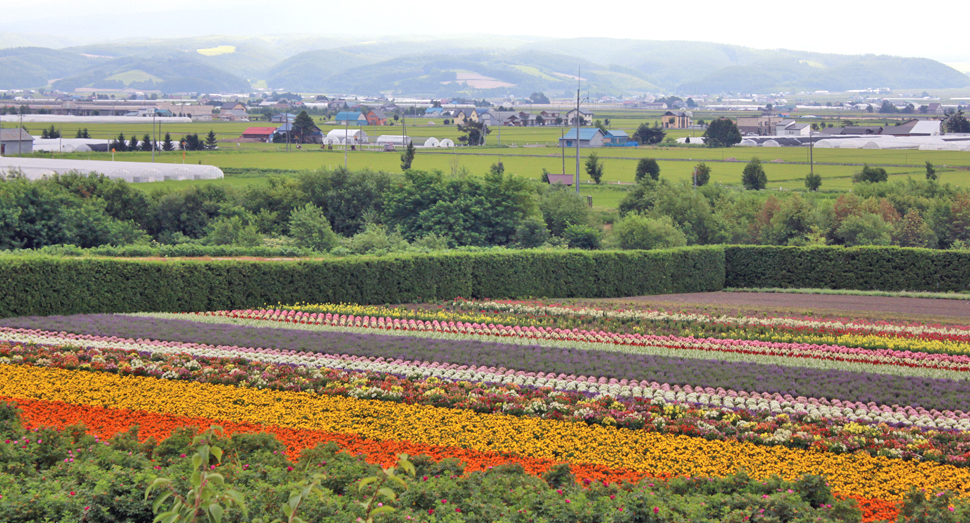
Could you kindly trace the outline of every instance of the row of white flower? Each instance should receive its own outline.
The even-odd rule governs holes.
[[[284,323],[277,320],[267,320],[240,318],[217,315],[159,313],[145,313],[133,315],[196,321],[202,323],[230,324],[248,326],[331,332],[348,332],[364,334],[417,337],[450,340],[464,340],[473,339],[485,342],[625,353],[680,358],[755,363],[803,368],[810,368],[958,380],[970,380],[970,372],[921,366],[913,367],[899,364],[891,359],[884,361],[845,361],[824,357],[793,357],[787,354],[753,354],[740,352],[733,348],[724,349],[734,340],[700,339],[683,338],[676,343],[668,340],[641,340],[643,345],[618,344],[609,339],[561,339],[532,337],[525,334],[493,334],[498,330],[485,328],[478,332],[467,331],[462,332],[410,329],[402,321],[400,329],[385,330],[353,325],[336,325],[292,322]]]
[[[917,336],[929,334],[964,337],[970,335],[970,326],[937,326],[828,320],[813,320],[790,318],[763,318],[747,316],[737,317],[700,314],[672,313],[661,311],[623,310],[607,310],[584,307],[547,306],[498,301],[456,301],[455,305],[474,310],[489,310],[519,314],[530,314],[562,316],[585,316],[599,318],[612,318],[630,320],[665,321],[674,321],[733,324],[740,327],[755,326],[800,328],[848,330],[875,333],[905,333]]]
[[[232,357],[277,364],[290,364],[321,368],[403,375],[413,377],[433,377],[451,380],[535,387],[547,387],[557,390],[631,398],[645,398],[661,404],[689,403],[714,408],[766,411],[776,414],[804,412],[820,419],[840,417],[867,424],[894,423],[932,428],[970,430],[970,416],[962,412],[932,415],[923,409],[920,413],[908,412],[902,408],[869,407],[858,403],[856,409],[817,403],[808,398],[790,401],[765,393],[747,393],[733,397],[726,391],[722,393],[690,392],[669,390],[670,385],[642,386],[596,383],[566,378],[551,378],[517,375],[514,369],[501,373],[478,369],[460,369],[458,365],[378,361],[346,356],[313,353],[281,354],[271,349],[257,349],[234,347],[219,347],[196,344],[174,345],[165,342],[128,340],[122,341],[108,341],[96,336],[62,336],[55,333],[23,333],[3,328],[0,337],[7,342],[55,346],[68,345],[102,349],[117,349],[166,354],[182,353],[205,357]],[[364,398],[387,398],[387,391],[362,389],[353,391],[353,396]],[[154,367],[134,359],[131,366]],[[174,372],[162,378],[176,378]],[[253,386],[265,385],[257,380]]]

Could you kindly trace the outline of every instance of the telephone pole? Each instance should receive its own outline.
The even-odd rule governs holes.
[[[579,185],[580,183],[580,126],[581,122],[580,105],[581,77],[581,68],[579,68],[577,80],[578,84],[577,91],[576,114],[575,118],[576,120],[576,161],[575,184],[575,192],[579,195],[580,189]]]

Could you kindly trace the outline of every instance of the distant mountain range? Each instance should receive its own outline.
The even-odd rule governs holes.
[[[577,74],[583,76],[583,89],[593,96],[650,93],[704,94],[755,93],[875,88],[912,89],[962,88],[970,86],[970,76],[934,60],[876,55],[839,55],[786,50],[762,50],[715,43],[588,38],[562,39],[476,36],[444,39],[398,37],[368,41],[343,36],[291,35],[255,37],[210,36],[206,37],[115,41],[54,49],[29,45],[51,41],[44,37],[0,33],[0,75],[0,89],[51,87],[67,91],[79,88],[244,93],[257,86],[293,91],[369,95],[383,94],[446,97],[526,96],[539,90],[552,97],[575,92]]]

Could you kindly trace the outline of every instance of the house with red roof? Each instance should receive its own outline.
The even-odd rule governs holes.
[[[240,139],[242,140],[254,142],[265,142],[267,143],[272,141],[272,136],[276,131],[276,127],[250,127],[244,131]]]

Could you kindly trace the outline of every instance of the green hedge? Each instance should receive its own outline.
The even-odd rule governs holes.
[[[0,316],[153,311],[194,311],[254,307],[275,303],[317,302],[396,303],[462,297],[482,298],[551,297],[609,297],[718,290],[724,287],[724,251],[718,246],[654,251],[526,251],[408,255],[288,261],[201,260],[138,260],[41,256],[0,258],[0,281],[4,282],[0,299]]]
[[[833,246],[815,247],[725,246],[725,287],[770,288],[815,288],[894,291],[970,291],[970,252],[891,247],[855,247],[849,248]]]

